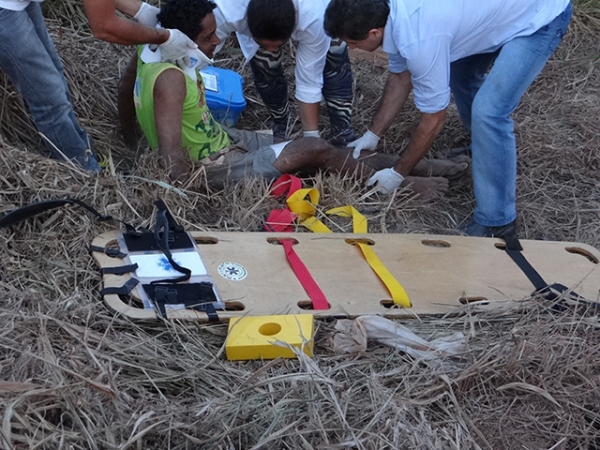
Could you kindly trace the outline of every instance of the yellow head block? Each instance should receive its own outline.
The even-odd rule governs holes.
[[[230,360],[273,359],[279,357],[294,358],[295,354],[289,346],[301,349],[310,357],[313,353],[313,343],[314,323],[312,314],[292,315],[250,316],[230,319],[226,344],[226,356]]]

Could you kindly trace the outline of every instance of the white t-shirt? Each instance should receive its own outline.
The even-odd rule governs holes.
[[[0,0],[0,8],[2,8],[17,11],[22,11],[33,1],[40,2],[44,0]]]
[[[330,39],[326,34],[323,27],[324,14],[329,0],[293,0],[296,11],[296,27],[291,36],[292,40],[298,43],[295,68],[296,88],[295,96],[297,100],[307,103],[317,103],[322,99],[323,72],[327,54],[330,44]],[[247,24],[246,13],[249,0],[215,0],[217,7],[214,12],[217,23],[217,35],[222,41],[232,33],[236,33],[242,51],[247,61],[254,57],[259,46],[253,39]],[[216,50],[221,50],[222,43]]]
[[[384,31],[383,50],[389,54],[389,68],[391,72],[398,73],[410,70],[416,107],[422,112],[434,113],[446,109],[450,100],[450,63],[470,55],[493,52],[509,41],[517,37],[530,35],[549,23],[566,9],[569,0],[461,0],[452,1],[442,0],[390,0],[390,14]]]

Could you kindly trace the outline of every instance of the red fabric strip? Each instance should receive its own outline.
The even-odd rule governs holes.
[[[293,223],[296,217],[289,209],[273,209],[269,215],[265,223],[265,230],[268,232],[293,232],[294,228]]]
[[[314,310],[324,310],[329,309],[329,305],[324,294],[316,283],[308,270],[293,248],[294,243],[294,239],[281,239],[280,242],[284,247],[287,258],[296,276],[311,299]]]
[[[301,179],[295,176],[288,174],[283,174],[274,182],[270,192],[271,196],[278,198],[282,197],[286,197],[292,194],[298,190],[302,188],[302,183]]]

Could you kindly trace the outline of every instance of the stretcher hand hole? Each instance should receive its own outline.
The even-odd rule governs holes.
[[[219,243],[219,241],[217,238],[209,237],[195,237],[194,239],[196,244],[199,245],[214,245]]]
[[[312,301],[310,300],[302,300],[304,301],[299,301],[297,304],[300,309],[305,310],[314,310]],[[322,310],[324,311],[331,308],[331,306],[329,303],[327,309]]]
[[[481,296],[474,296],[464,297],[464,296],[459,298],[459,302],[464,305],[470,304],[487,305],[489,304],[489,300],[485,297]]]
[[[275,237],[271,238],[267,238],[267,242],[270,244],[275,245],[282,245],[281,241],[285,240],[292,241],[293,245],[298,245],[299,241],[293,238],[285,237]]]
[[[600,262],[598,258],[588,251],[584,249],[577,247],[566,247],[565,250],[570,253],[579,255],[583,256],[591,262],[595,264],[597,264]]]
[[[433,239],[423,239],[425,240],[421,240],[421,243],[426,246],[440,248],[450,248],[451,246],[452,245],[448,242],[443,240]]]
[[[364,244],[371,246],[375,246],[375,242],[371,239],[365,238],[349,238],[344,240],[346,243],[351,245]]]

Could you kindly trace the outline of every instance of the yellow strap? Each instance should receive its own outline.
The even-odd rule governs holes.
[[[326,211],[326,214],[332,215],[336,215],[341,217],[345,217],[352,218],[353,224],[353,232],[360,234],[367,234],[367,220],[365,216],[361,214],[351,205],[344,206],[335,208]]]
[[[409,298],[405,290],[402,286],[389,271],[376,254],[374,250],[366,243],[358,241],[353,243],[359,246],[366,260],[372,269],[378,276],[384,284],[390,293],[395,304],[408,308],[412,306]],[[360,234],[367,233],[367,218],[361,214],[353,207],[349,205],[328,210],[326,214],[336,215],[342,217],[352,217],[353,223],[353,232]]]
[[[318,190],[313,188],[308,189],[300,189],[293,193],[286,201],[289,209],[300,218],[299,224],[307,228],[313,232],[320,233],[329,233],[332,231],[319,220],[315,217],[316,211],[316,206],[318,203],[320,198],[320,194]],[[309,200],[305,200],[308,196]]]
[[[355,242],[360,248],[366,260],[372,269],[378,276],[384,284],[392,296],[393,302],[406,308],[412,307],[410,300],[404,288],[395,278],[381,261],[372,248],[367,243]]]
[[[328,227],[315,217],[309,217],[309,218],[299,223],[306,228],[315,233],[331,233],[331,231]]]
[[[286,202],[290,210],[303,220],[304,220],[315,215],[316,211],[315,205],[317,205],[320,198],[320,194],[318,190],[313,188],[307,189],[300,189],[289,196]],[[305,200],[308,195],[310,201]]]
[[[320,199],[320,195],[319,190],[312,188],[298,190],[289,196],[286,202],[290,210],[301,220],[300,224],[313,232],[320,233],[331,233],[330,229],[315,217],[316,211],[316,207]],[[381,261],[374,251],[368,244],[360,242],[355,242],[361,250],[366,261],[384,284],[390,293],[395,304],[408,308],[412,306],[408,296],[402,285],[398,282]],[[367,218],[361,214],[353,207],[349,205],[328,210],[325,214],[336,215],[342,217],[352,218],[353,224],[353,232],[359,234],[367,234]]]

